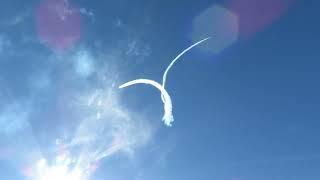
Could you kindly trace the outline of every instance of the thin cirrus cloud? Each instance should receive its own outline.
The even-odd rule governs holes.
[[[27,126],[30,113],[31,113],[30,106],[22,102],[13,102],[7,104],[1,108],[0,115],[0,119],[1,133],[6,136],[10,136],[15,134],[18,133],[23,130]]]
[[[1,107],[0,116],[1,131],[9,137],[18,136],[27,131],[28,136],[24,136],[25,139],[35,139],[34,143],[41,139],[36,131],[40,130],[44,134],[45,140],[51,146],[43,146],[41,143],[35,146],[27,146],[19,147],[22,152],[34,151],[39,153],[32,154],[30,153],[25,153],[18,156],[13,156],[13,152],[19,145],[15,145],[9,148],[12,153],[8,153],[7,158],[20,163],[18,166],[25,175],[32,178],[36,176],[36,165],[29,162],[38,162],[46,159],[49,161],[61,159],[61,147],[70,161],[64,163],[68,164],[71,163],[77,167],[86,170],[90,169],[103,159],[110,157],[121,152],[130,156],[134,155],[136,150],[149,142],[153,135],[153,128],[146,116],[139,112],[125,108],[120,100],[121,98],[118,88],[116,87],[118,75],[117,70],[110,68],[117,66],[108,61],[103,61],[96,57],[105,57],[103,56],[95,55],[100,53],[85,48],[80,48],[66,56],[57,58],[66,66],[71,65],[73,69],[58,67],[53,67],[35,74],[30,74],[30,81],[35,83],[28,88],[40,95],[42,91],[46,91],[46,95],[53,96],[50,100],[43,102],[44,97],[32,95],[24,100],[15,99],[15,103],[10,104],[5,107]],[[53,75],[54,69],[58,69],[69,72],[60,72],[65,73],[72,77],[57,80]],[[95,81],[85,88],[81,89],[75,88],[76,84],[87,83],[87,81],[82,81],[90,76],[94,77]],[[34,110],[40,105],[51,107],[48,113],[42,112],[45,116],[36,116],[40,112]],[[52,128],[44,130],[48,125],[54,127],[63,127],[65,133],[54,132],[60,128]],[[31,119],[38,117],[48,117],[42,121],[34,121]],[[56,102],[54,97],[59,97],[63,97],[63,103]],[[60,114],[53,117],[49,117],[52,111]],[[66,83],[71,79],[78,82],[72,83]],[[38,123],[34,128],[30,128],[34,123]],[[54,94],[50,91],[47,89],[55,89]],[[59,84],[64,84],[64,87],[59,87]],[[41,74],[47,76],[42,79]],[[86,171],[89,175],[92,172]],[[51,103],[46,105],[42,103]],[[33,159],[30,161],[25,159]]]
[[[0,106],[0,132],[6,135],[7,139],[0,138],[0,144],[6,144],[9,138],[20,137],[21,142],[26,141],[31,142],[24,146],[14,143],[8,143],[4,157],[15,163],[24,175],[32,178],[37,176],[34,162],[39,162],[45,159],[51,162],[62,158],[61,152],[71,160],[65,164],[70,163],[84,169],[90,169],[101,161],[117,154],[124,154],[133,156],[137,150],[147,144],[153,138],[154,128],[146,114],[126,108],[121,100],[121,95],[116,85],[121,77],[122,71],[116,67],[121,67],[124,57],[128,59],[144,58],[151,53],[151,48],[139,38],[130,35],[122,41],[123,50],[111,49],[103,52],[94,48],[90,49],[83,46],[79,47],[75,46],[64,53],[57,54],[51,50],[47,58],[35,51],[28,53],[28,57],[35,62],[35,66],[30,67],[33,71],[25,70],[23,79],[27,79],[28,83],[22,85],[29,92],[23,92],[24,99],[15,98],[15,93],[5,106]],[[46,12],[40,7],[46,8],[45,3],[52,2],[61,3],[62,10],[68,6],[60,1],[44,0],[35,11],[36,21],[38,37],[44,41],[49,49],[56,48],[64,48],[70,46],[65,44],[65,31],[53,32],[53,34],[43,29],[45,21],[37,16],[42,13],[62,21],[66,21],[71,11],[60,11],[50,10]],[[0,35],[0,52],[5,50],[9,47],[19,48],[19,45],[7,43],[8,38]],[[80,9],[79,14],[94,17],[93,13],[85,9]],[[12,78],[12,84],[16,83],[16,79]],[[92,77],[92,81],[86,81]]]
[[[90,76],[95,70],[95,66],[94,61],[92,56],[89,51],[84,50],[80,50],[76,52],[72,59],[73,61],[73,67],[76,73],[81,77],[86,78]]]
[[[95,82],[92,86],[85,90],[76,92],[78,90],[71,90],[73,95],[68,102],[70,102],[71,109],[75,109],[79,125],[77,126],[75,135],[71,138],[69,143],[73,146],[78,145],[82,145],[85,150],[83,151],[89,153],[94,152],[92,159],[98,159],[109,156],[120,151],[133,153],[136,147],[146,143],[151,138],[152,130],[145,117],[139,113],[127,109],[122,106],[120,102],[120,97],[118,89],[114,86],[117,74],[116,70],[113,70],[109,67],[115,67],[108,63],[97,66],[98,61],[93,54],[87,49],[82,48],[76,52],[72,63],[74,67],[73,75],[79,79],[84,79],[91,75],[91,76],[95,76]],[[144,132],[140,130],[144,128]]]

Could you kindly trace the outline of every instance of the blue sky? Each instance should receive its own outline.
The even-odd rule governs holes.
[[[226,180],[315,180],[320,178],[320,146],[318,142],[320,114],[318,108],[320,104],[318,79],[320,64],[318,10],[320,3],[300,0],[233,0],[163,1],[135,1],[41,0],[19,1],[2,2],[0,12],[0,179],[13,180],[49,180],[41,177],[53,166],[67,165],[69,171],[79,168],[86,173],[86,178],[94,180],[191,180],[195,179]],[[139,78],[151,79],[160,82],[164,71],[174,57],[190,45],[208,36],[212,38],[189,51],[169,71],[166,87],[173,104],[174,123],[172,127],[165,126],[161,120],[163,113],[163,105],[158,91],[150,86],[140,85],[124,89],[117,89],[122,83]]]

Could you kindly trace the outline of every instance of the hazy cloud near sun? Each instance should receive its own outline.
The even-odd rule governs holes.
[[[31,149],[34,151],[50,151],[50,153],[57,151],[53,146],[65,145],[72,154],[71,158],[75,159],[84,166],[89,166],[95,162],[121,152],[132,157],[136,150],[144,146],[152,139],[154,132],[154,128],[148,116],[136,109],[131,110],[125,107],[125,102],[122,100],[120,92],[117,87],[122,76],[124,69],[121,69],[124,55],[128,57],[145,56],[144,54],[137,53],[141,51],[137,45],[132,46],[128,53],[124,50],[120,53],[116,53],[111,50],[105,52],[92,48],[83,44],[83,45],[74,48],[67,53],[61,54],[50,54],[42,60],[47,62],[46,67],[40,66],[37,67],[27,74],[28,86],[30,92],[25,94],[26,98],[23,99],[9,99],[6,107],[0,106],[0,118],[1,132],[8,136],[19,135],[20,132],[28,132],[25,138],[35,140],[36,144],[39,141],[37,146],[24,146],[21,152],[25,152]],[[42,140],[39,136],[41,133],[46,133],[46,143],[51,145],[49,149],[41,149]],[[34,156],[27,159],[40,158],[43,154],[25,154],[25,156]],[[2,49],[7,47],[5,35],[2,39]],[[36,59],[40,58],[35,51],[32,56]],[[22,155],[15,158],[22,158],[16,162],[24,162]],[[47,117],[49,118],[34,121],[33,118],[40,118]],[[45,130],[49,123],[52,128]],[[46,111],[37,110],[45,107]],[[65,129],[62,134],[60,128]],[[15,98],[15,93],[11,96]],[[57,114],[52,117],[52,113]]]
[[[128,70],[124,68],[143,61],[151,54],[152,50],[148,42],[144,41],[139,33],[131,31],[130,27],[125,26],[123,22],[118,26],[110,22],[109,26],[115,28],[125,28],[124,35],[115,38],[107,45],[103,44],[99,46],[93,43],[97,40],[91,36],[92,40],[87,42],[83,39],[69,47],[59,52],[53,50],[42,41],[36,31],[31,34],[20,33],[20,28],[16,34],[0,33],[0,58],[9,59],[10,71],[17,71],[4,76],[7,84],[1,84],[9,87],[0,89],[0,133],[5,136],[0,138],[0,145],[17,136],[22,138],[18,142],[27,141],[23,146],[18,143],[9,143],[10,148],[20,150],[8,156],[9,161],[17,163],[19,168],[29,163],[34,163],[40,159],[49,157],[53,159],[60,151],[65,146],[70,153],[70,159],[87,168],[102,159],[121,154],[131,157],[135,156],[136,151],[146,146],[152,139],[155,133],[154,117],[142,110],[129,108],[124,100],[118,86],[123,79],[127,79],[125,75]],[[25,26],[34,14],[28,11],[12,19],[11,23],[1,24],[8,26]],[[80,8],[79,13],[93,22],[97,21],[94,12],[85,8]],[[6,97],[4,90],[10,91],[10,98]],[[16,93],[21,93],[22,98],[18,98]],[[95,27],[88,27],[87,32]],[[10,39],[18,39],[14,42]],[[11,51],[16,53],[12,55]]]

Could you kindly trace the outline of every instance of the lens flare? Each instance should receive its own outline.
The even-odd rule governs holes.
[[[81,18],[80,9],[72,7],[68,0],[45,0],[39,5],[37,9],[35,14],[37,29],[38,34],[41,41],[45,43],[54,50],[62,50],[70,47],[76,42],[80,39],[81,33]]]
[[[200,13],[194,18],[193,23],[193,27],[191,35],[192,40],[196,40],[202,38],[200,37],[209,36],[214,37],[214,41],[211,41],[201,46],[202,49],[213,54],[218,54],[233,45],[238,39],[239,28],[239,24],[237,15],[228,9],[218,5],[213,5]]]
[[[239,20],[239,36],[246,38],[250,37],[259,32],[262,31],[268,27],[273,24],[273,22],[280,18],[290,7],[293,4],[294,0],[237,0],[227,0],[226,6],[231,11],[236,14]]]

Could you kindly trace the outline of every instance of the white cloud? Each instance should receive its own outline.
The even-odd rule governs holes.
[[[142,45],[138,40],[134,39],[133,39],[128,42],[128,48],[126,52],[126,55],[131,56],[149,56],[151,52],[151,49],[149,45]]]
[[[39,113],[30,103],[33,102],[37,105],[43,105],[42,100],[48,97],[42,97],[37,93],[33,93],[29,98],[30,104],[22,102],[16,104],[13,103],[4,108],[0,107],[0,122],[1,130],[7,134],[17,133],[21,130],[28,131],[28,136],[22,138],[24,139],[38,140],[43,137],[32,138],[35,132],[39,130],[30,128],[29,117],[43,117],[52,113],[57,113],[57,117],[48,117],[49,120],[44,119],[42,123],[52,125],[52,129],[40,130],[45,133],[46,140],[48,144],[54,144],[55,148],[47,147],[48,149],[35,145],[31,147],[23,146],[23,150],[20,157],[25,156],[31,156],[28,152],[29,149],[37,149],[39,153],[33,156],[32,160],[23,163],[34,162],[46,154],[50,154],[59,153],[58,149],[59,145],[66,145],[73,159],[82,166],[87,167],[102,159],[119,153],[123,153],[129,156],[133,156],[137,150],[147,144],[153,136],[154,128],[146,115],[139,111],[139,112],[125,108],[118,90],[118,78],[124,73],[116,68],[121,63],[125,56],[131,57],[144,57],[150,53],[150,48],[144,48],[142,41],[138,41],[130,46],[126,44],[128,49],[116,49],[114,53],[107,50],[108,54],[85,48],[73,49],[75,51],[48,57],[43,59],[50,61],[50,67],[33,72],[30,76],[28,85],[31,90],[29,91],[38,92],[48,89],[54,89],[54,94],[45,94],[54,100],[47,103],[56,103],[47,106],[58,109],[47,109],[50,113],[44,115],[38,116],[34,113]],[[65,135],[60,132],[51,132],[57,130],[55,127],[61,125],[56,123],[55,118],[64,122],[64,128],[67,132]],[[0,52],[9,46],[11,43],[4,43],[8,40],[6,36],[0,36]],[[94,82],[80,81],[94,76]],[[74,84],[89,83],[79,87]],[[54,135],[55,139],[46,139]],[[19,157],[14,157],[12,161],[16,161]],[[70,125],[71,123],[75,123],[75,127]],[[32,52],[34,56],[38,52]],[[61,98],[62,103],[58,104]],[[37,124],[37,128],[42,125]],[[58,75],[67,75],[62,77]]]
[[[7,17],[3,20],[0,22],[0,26],[7,26],[5,27],[15,26],[20,24],[26,20],[30,15],[31,13],[30,9],[26,9],[25,11],[21,12],[20,12],[17,14],[11,17]]]
[[[81,77],[85,77],[84,78],[88,77],[94,72],[95,68],[94,61],[92,55],[87,51],[83,49],[76,52],[76,53],[73,58],[74,68],[75,72]]]
[[[143,113],[130,110],[124,107],[117,86],[117,76],[121,73],[115,68],[116,66],[110,61],[104,61],[98,66],[100,60],[94,57],[106,57],[94,54],[89,49],[81,48],[74,52],[70,61],[58,61],[61,62],[66,62],[65,65],[70,64],[75,68],[66,74],[73,76],[68,79],[63,79],[63,81],[73,80],[82,83],[87,83],[87,81],[82,81],[78,78],[85,78],[91,75],[95,77],[95,82],[82,89],[72,88],[74,84],[68,84],[71,88],[65,87],[63,92],[57,92],[63,94],[68,94],[68,96],[61,95],[63,111],[59,113],[65,121],[71,121],[65,123],[64,127],[66,134],[57,137],[54,141],[57,147],[64,146],[68,152],[71,160],[76,166],[84,169],[89,168],[98,161],[116,154],[125,154],[130,157],[134,155],[136,150],[142,147],[148,143],[154,134],[153,127]],[[69,60],[68,56],[64,57],[60,57],[60,59]],[[72,121],[75,126],[69,126]],[[49,150],[58,153],[56,149]],[[67,117],[74,115],[71,119]]]
[[[1,126],[0,132],[7,136],[16,135],[14,134],[18,133],[25,128],[28,124],[28,120],[30,113],[30,106],[24,103],[14,102],[12,103],[7,103],[4,107],[0,109],[0,128]]]
[[[131,61],[133,58],[136,63],[140,63],[144,61],[146,57],[150,56],[151,52],[152,53],[150,45],[141,41],[140,39],[131,37],[127,39],[124,44],[125,55],[128,57],[130,57]]]
[[[116,27],[120,28],[124,26],[123,21],[119,18],[117,18],[114,22],[115,27]]]
[[[8,25],[10,26],[14,26],[19,24],[23,22],[24,20],[25,22],[25,19],[29,16],[30,12],[28,9],[27,11],[26,11],[23,13],[21,13],[12,18],[11,21],[9,21]]]
[[[90,18],[93,23],[95,20],[95,16],[93,12],[85,8],[80,8],[80,12],[81,14]]]
[[[82,119],[70,144],[71,146],[79,145],[83,145],[83,153],[86,154],[86,160],[96,161],[101,158],[107,157],[118,152],[123,152],[132,153],[140,146],[148,142],[152,134],[152,128],[141,114],[130,111],[126,109],[121,105],[117,89],[113,87],[107,86],[105,88],[86,93],[85,95],[81,96],[77,104],[74,106],[80,108],[83,115],[81,115]]]

